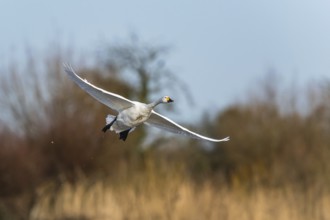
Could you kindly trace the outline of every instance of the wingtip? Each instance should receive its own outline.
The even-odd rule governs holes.
[[[67,72],[70,71],[68,72],[73,72],[73,68],[71,64],[63,62],[63,66],[65,71]]]
[[[68,63],[63,62],[62,64],[64,69],[68,69],[69,65]]]
[[[229,135],[228,137],[222,139],[217,142],[225,142],[230,140],[230,139]]]

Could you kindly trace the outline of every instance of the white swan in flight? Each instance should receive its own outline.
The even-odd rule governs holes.
[[[106,126],[101,130],[105,132],[109,129],[114,131],[120,134],[120,139],[125,141],[129,132],[133,131],[139,124],[146,124],[152,126],[174,133],[191,137],[193,138],[216,142],[228,141],[229,137],[221,139],[215,139],[203,136],[187,129],[153,110],[159,103],[169,103],[174,101],[169,96],[165,96],[154,102],[147,104],[129,100],[117,94],[106,91],[93,85],[86,80],[84,80],[75,73],[71,65],[64,65],[64,70],[68,75],[78,86],[100,102],[118,112],[118,116],[108,115],[106,118]]]

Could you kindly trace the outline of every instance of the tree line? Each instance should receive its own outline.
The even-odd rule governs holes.
[[[308,85],[299,90],[286,90],[269,75],[260,83],[252,95],[219,111],[214,118],[209,117],[207,111],[199,123],[204,132],[213,136],[231,135],[231,142],[208,145],[202,142],[188,139],[167,138],[159,136],[150,138],[142,126],[130,135],[129,141],[122,142],[112,133],[103,134],[100,130],[104,126],[106,114],[111,113],[109,109],[93,99],[68,80],[61,65],[69,59],[65,51],[56,51],[44,59],[36,60],[32,53],[27,55],[23,67],[14,62],[1,69],[0,104],[2,110],[0,116],[0,204],[0,213],[8,208],[19,209],[20,198],[24,200],[26,209],[31,206],[37,187],[50,180],[60,184],[63,179],[75,183],[82,176],[95,179],[106,178],[117,184],[127,180],[136,173],[143,175],[151,166],[160,172],[171,172],[178,169],[197,185],[206,179],[216,184],[247,189],[260,185],[267,187],[278,187],[289,184],[297,186],[303,190],[312,184],[321,183],[325,185],[330,183],[330,166],[328,162],[330,151],[330,79]],[[170,85],[185,96],[190,97],[187,87],[165,63],[169,48],[133,41],[107,47],[96,59],[98,65],[89,67],[77,62],[77,71],[94,84],[129,98],[147,102]]]

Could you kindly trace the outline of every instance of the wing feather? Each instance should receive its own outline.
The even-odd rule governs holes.
[[[75,73],[71,65],[68,65],[64,64],[64,69],[65,71],[68,75],[78,86],[89,94],[100,102],[114,110],[119,112],[120,111],[134,105],[133,102],[117,94],[106,91],[93,85],[86,80],[84,80]]]
[[[209,141],[216,142],[229,141],[229,137],[228,137],[221,139],[215,139],[207,137],[204,136],[191,131],[184,127],[180,125],[160,114],[154,111],[152,111],[152,113],[148,120],[145,123],[145,124],[159,128],[170,132],[187,136],[197,139],[207,140]]]

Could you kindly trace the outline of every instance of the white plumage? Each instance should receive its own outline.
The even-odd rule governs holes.
[[[117,116],[108,115],[106,118],[106,126],[102,129],[104,132],[109,129],[115,131],[116,133],[120,133],[120,139],[125,141],[129,132],[132,132],[139,124],[145,124],[159,128],[170,132],[187,136],[194,138],[216,142],[228,141],[229,137],[221,139],[215,139],[203,136],[194,132],[193,132],[160,114],[154,111],[154,107],[161,103],[169,103],[174,101],[169,97],[165,96],[158,100],[149,104],[147,104],[129,100],[117,94],[106,91],[93,85],[86,80],[84,80],[75,73],[72,67],[68,65],[64,65],[65,71],[72,80],[85,91],[100,102],[118,112]]]

